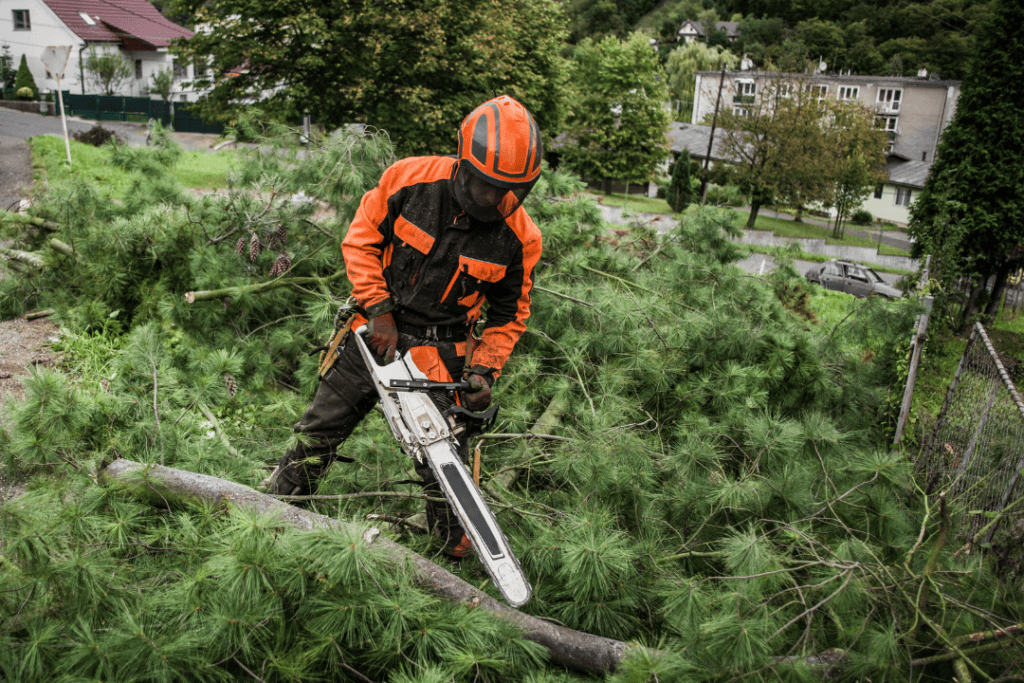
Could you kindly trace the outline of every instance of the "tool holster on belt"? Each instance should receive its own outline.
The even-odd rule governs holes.
[[[325,348],[321,351],[318,369],[318,376],[322,379],[328,372],[337,360],[339,347],[344,349],[344,342],[351,330],[351,325],[357,313],[356,307],[348,305],[342,305],[336,314],[334,322],[334,330]]]

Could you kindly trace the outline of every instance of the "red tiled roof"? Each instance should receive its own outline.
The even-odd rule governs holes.
[[[116,41],[127,35],[138,39],[155,47],[166,47],[177,37],[190,38],[193,32],[172,22],[161,15],[148,0],[42,0],[79,38],[91,41]],[[96,25],[91,27],[81,16],[80,11],[92,17]]]

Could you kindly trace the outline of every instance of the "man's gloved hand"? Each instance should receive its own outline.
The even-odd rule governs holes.
[[[398,340],[397,328],[392,313],[387,312],[378,315],[370,319],[367,326],[368,344],[376,353],[384,357],[386,364],[394,361]]]
[[[479,374],[468,372],[462,377],[469,383],[469,390],[462,390],[461,397],[463,406],[472,411],[477,412],[486,410],[491,405],[491,386],[494,381],[492,374]]]

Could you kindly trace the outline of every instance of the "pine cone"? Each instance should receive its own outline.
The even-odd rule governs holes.
[[[244,255],[245,247],[245,237],[240,237],[237,243],[236,247],[236,251],[239,257],[241,257]]]
[[[290,269],[290,257],[285,253],[281,253],[275,261],[269,273],[270,277],[276,277],[285,273]]]
[[[286,246],[288,228],[284,224],[280,224],[272,234],[270,239],[270,243],[273,248],[282,249]]]
[[[230,306],[232,301],[231,297],[226,297],[222,300],[222,304],[225,311],[227,311],[228,310]]]
[[[231,399],[235,396],[237,392],[237,385],[236,381],[230,373],[225,373],[224,378],[229,396]]]
[[[262,245],[257,235],[253,233],[250,239],[249,246],[250,261],[254,262],[260,254]]]

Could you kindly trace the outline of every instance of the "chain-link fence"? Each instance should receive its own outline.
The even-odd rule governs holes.
[[[1024,404],[1000,356],[993,346],[980,322],[975,327],[950,387],[930,440],[917,463],[929,494],[945,491],[954,517],[954,530],[960,542],[987,544],[1017,572],[1024,558],[1024,479],[1021,475],[1024,467]]]

